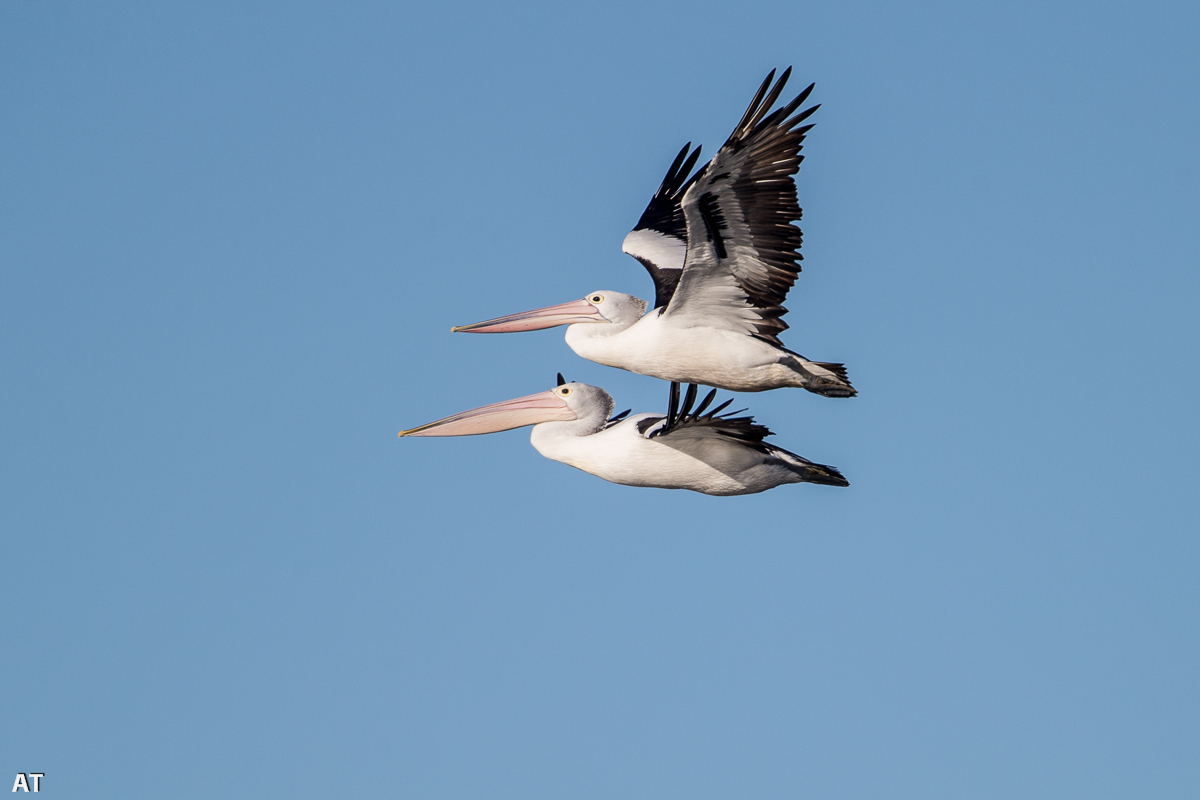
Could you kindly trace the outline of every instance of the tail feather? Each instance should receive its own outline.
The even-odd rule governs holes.
[[[841,363],[823,362],[813,362],[793,353],[793,358],[786,363],[801,376],[801,386],[807,390],[827,397],[840,398],[853,397],[857,395],[857,391],[850,383],[845,365]]]
[[[816,463],[778,447],[775,453],[787,466],[790,470],[799,476],[803,481],[817,484],[844,487],[850,486],[849,482],[836,467]]]
[[[839,379],[849,385],[849,381],[845,365],[841,363],[821,362],[812,362],[817,366],[834,373]]]
[[[850,486],[849,482],[835,467],[813,463],[801,468],[793,467],[795,471],[807,482],[818,484],[845,487]]]
[[[816,366],[833,373],[841,385],[831,385],[822,380],[822,384],[808,389],[824,396],[839,398],[857,396],[857,391],[849,381],[845,365],[840,363],[820,362],[811,362]]]

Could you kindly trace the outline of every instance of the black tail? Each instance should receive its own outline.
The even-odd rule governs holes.
[[[781,461],[804,482],[826,485],[845,487],[850,485],[848,481],[836,467],[816,463],[794,453],[775,446],[771,446],[771,454]]]
[[[827,397],[840,398],[853,397],[857,395],[857,391],[849,381],[845,365],[840,363],[818,362],[811,362],[816,366],[832,372],[841,383],[834,383],[821,376],[814,376],[814,385],[804,387],[809,390]]]
[[[850,384],[845,365],[840,363],[818,362],[812,362],[817,366],[833,372],[838,378],[849,386]]]
[[[858,391],[850,384],[844,363],[812,362],[788,350],[795,358],[781,361],[798,373],[802,378],[802,387],[809,391],[826,397],[839,398],[855,397]],[[813,371],[812,367],[821,368],[821,373]]]
[[[835,467],[809,462],[803,465],[796,464],[790,465],[795,473],[801,476],[804,481],[818,484],[843,487],[847,487],[850,485],[848,481]]]

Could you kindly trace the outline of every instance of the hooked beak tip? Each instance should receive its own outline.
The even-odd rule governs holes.
[[[462,330],[462,326],[452,326],[451,331],[452,333],[456,332],[460,332]]]

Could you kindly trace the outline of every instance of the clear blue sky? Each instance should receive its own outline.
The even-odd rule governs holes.
[[[1194,798],[1200,782],[1200,489],[1197,352],[1200,341],[1200,8],[1194,3],[612,3],[588,4],[209,3],[203,5],[8,1],[0,5],[0,288],[0,782],[40,770],[46,797],[757,798]],[[799,181],[806,256],[784,342],[809,357],[847,362],[861,397],[836,402],[795,390],[742,397],[785,447],[845,471],[850,489],[797,485],[742,499],[618,487],[537,456],[525,431],[453,440],[397,440],[396,431],[455,411],[552,387],[555,372],[610,389],[622,409],[661,410],[666,384],[579,360],[556,331],[507,336],[450,335],[449,327],[608,289],[653,296],[648,276],[618,248],[677,150],[689,139],[715,151],[770,67],[791,65],[821,104]]]

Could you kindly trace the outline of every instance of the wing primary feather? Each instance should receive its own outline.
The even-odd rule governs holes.
[[[719,405],[711,411],[708,415],[709,418],[715,417],[717,415],[725,408],[732,404],[733,400],[732,398]]]
[[[668,170],[665,177],[655,196],[665,195],[670,193],[674,180],[688,156],[691,146],[691,142],[687,142],[676,156]]]
[[[687,177],[692,171],[703,147],[698,144],[693,151],[691,142],[688,142],[675,157],[662,182],[652,198],[651,205],[656,201],[674,198],[683,186]],[[647,214],[643,214],[643,219],[639,221],[639,229],[645,221]]]
[[[696,417],[700,417],[708,406],[709,406],[716,396],[717,391],[716,389],[712,389],[701,402],[700,406],[696,409],[695,414]]]
[[[681,169],[678,174],[681,177],[689,175],[692,171],[701,153],[702,147],[701,145],[697,145]]]
[[[797,106],[803,103],[809,96],[815,88],[815,82],[813,82],[801,92],[793,102]]]
[[[735,138],[739,139],[750,133],[760,124],[770,109],[774,105],[783,89],[791,73],[791,67],[788,67],[781,75],[766,97],[755,109],[753,105],[748,111],[748,116],[752,110],[754,112],[746,121],[745,125],[735,129],[735,133],[731,140]]]
[[[786,120],[789,129],[819,108],[820,104],[806,110],[796,118],[788,119],[807,98],[815,87],[815,83],[808,86],[803,92],[778,110],[772,113],[768,119],[772,122]]]
[[[695,402],[697,396],[698,388],[697,384],[689,384],[684,396],[683,403],[680,415],[681,420],[687,419]]]
[[[557,386],[561,386],[567,383],[561,372],[557,374]]]
[[[735,132],[742,130],[747,124],[759,105],[766,93],[775,75],[775,70],[772,69],[761,85],[754,98],[744,114],[743,117],[735,128]]]
[[[677,418],[677,411],[679,399],[679,382],[672,382],[670,387],[667,417],[667,422],[662,430],[668,430],[674,426]]]
[[[814,113],[821,107],[821,104],[817,104],[801,112],[789,121],[789,125],[794,125],[805,120]],[[798,130],[802,134],[811,129],[812,125],[809,125]]]
[[[655,200],[671,196],[678,181],[678,174],[683,171],[683,164],[688,158],[688,152],[691,148],[691,141],[677,153],[667,170],[667,174],[662,177],[662,181],[649,202],[653,204]]]
[[[791,73],[791,68],[789,65],[780,76],[766,98],[760,106],[754,121],[750,127],[755,127],[767,113],[777,100],[789,78]]]

